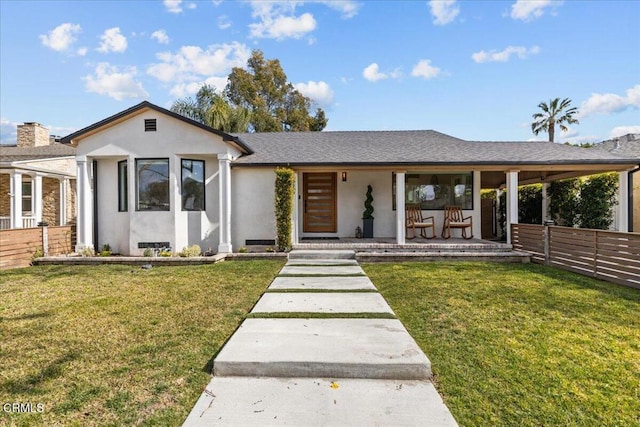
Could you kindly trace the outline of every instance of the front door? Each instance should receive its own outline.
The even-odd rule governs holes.
[[[321,232],[334,233],[337,231],[336,222],[336,173],[331,172],[329,173],[303,173],[303,232]]]

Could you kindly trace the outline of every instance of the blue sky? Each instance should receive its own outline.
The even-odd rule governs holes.
[[[292,83],[324,109],[329,119],[327,130],[381,130],[432,129],[469,140],[546,140],[546,133],[535,137],[530,130],[531,116],[541,101],[569,97],[580,111],[580,123],[565,134],[557,134],[556,141],[577,143],[602,140],[640,130],[640,1],[519,1],[308,1],[286,2],[248,1],[24,1],[0,0],[0,140],[4,143],[15,143],[15,125],[32,120],[51,128],[51,133],[63,136],[145,100],[169,108],[175,99],[193,95],[205,81],[222,89],[232,66],[245,66],[252,49],[261,49],[267,58],[278,58]]]

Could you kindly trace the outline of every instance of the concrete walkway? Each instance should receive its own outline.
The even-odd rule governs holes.
[[[251,318],[246,319],[214,359],[214,376],[185,421],[184,426],[237,425],[257,426],[284,425],[306,426],[383,425],[457,426],[455,421],[432,384],[430,362],[357,263],[353,251],[336,250],[335,251],[291,251],[289,261],[253,309]]]

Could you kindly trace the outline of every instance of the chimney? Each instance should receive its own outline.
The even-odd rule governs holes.
[[[35,147],[46,146],[50,144],[49,131],[44,127],[38,123],[34,122],[26,122],[22,125],[17,125],[17,147]]]

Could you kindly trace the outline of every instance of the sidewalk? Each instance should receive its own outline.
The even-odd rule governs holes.
[[[251,312],[251,317],[245,320],[214,360],[214,376],[185,421],[184,426],[234,425],[260,426],[277,425],[313,426],[336,425],[388,425],[453,426],[457,425],[432,384],[430,362],[357,263],[353,251],[299,251],[290,252],[289,261]]]

